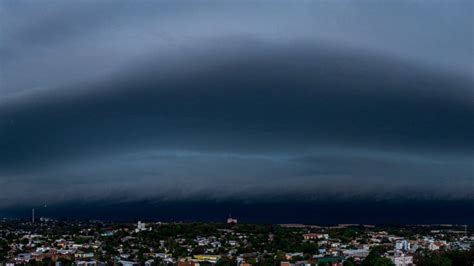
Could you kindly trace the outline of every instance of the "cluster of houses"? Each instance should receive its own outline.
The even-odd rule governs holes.
[[[233,227],[238,221],[229,216],[228,222],[231,226],[224,228],[217,228],[212,234],[199,236],[190,239],[177,234],[172,240],[174,248],[166,240],[159,240],[159,247],[147,246],[146,241],[140,243],[140,235],[160,229],[159,224],[148,225],[139,221],[133,229],[128,225],[108,230],[101,230],[99,234],[87,234],[95,229],[82,227],[74,236],[66,234],[59,238],[52,239],[48,234],[35,234],[20,228],[13,232],[11,229],[0,231],[0,240],[12,239],[11,233],[18,237],[9,243],[9,249],[4,261],[0,263],[6,266],[22,265],[32,261],[42,261],[49,260],[57,266],[64,264],[72,264],[80,266],[105,266],[110,258],[116,265],[133,266],[145,265],[150,266],[159,263],[169,265],[194,266],[214,264],[224,257],[231,258],[233,263],[242,266],[249,266],[265,257],[277,256],[271,251],[263,250],[241,253],[241,247],[248,247],[253,237],[251,232],[240,232]],[[356,263],[361,261],[369,255],[371,248],[382,245],[387,251],[383,256],[390,259],[396,266],[408,266],[414,264],[413,255],[421,249],[435,252],[439,250],[453,249],[460,250],[469,250],[474,241],[474,237],[446,231],[433,231],[427,235],[414,235],[409,239],[391,234],[385,231],[369,230],[359,237],[343,240],[335,235],[331,235],[330,230],[322,228],[300,227],[289,228],[302,243],[311,243],[319,248],[312,255],[302,251],[292,252],[284,252],[280,261],[281,266],[302,266],[324,264],[334,266],[342,266],[345,260],[350,259]],[[104,239],[117,239],[116,245],[107,249]],[[262,241],[270,243],[274,238],[274,233],[269,233]],[[180,248],[182,252],[176,254],[176,247]],[[76,241],[77,235],[81,236],[81,242]],[[451,237],[447,238],[448,233]]]

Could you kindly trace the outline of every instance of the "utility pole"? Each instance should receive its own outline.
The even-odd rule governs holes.
[[[32,212],[32,223],[36,222],[35,221],[35,210],[33,207]]]

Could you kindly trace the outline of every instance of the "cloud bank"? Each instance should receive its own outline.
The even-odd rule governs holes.
[[[136,5],[126,1],[115,4],[103,2],[97,6],[87,2],[64,5],[56,3],[7,2],[1,4],[2,19],[8,26],[1,38],[0,145],[0,207],[20,206],[34,202],[53,202],[104,200],[117,201],[151,200],[172,201],[185,199],[206,200],[278,201],[295,199],[308,201],[335,198],[473,199],[474,99],[472,70],[472,14],[464,10],[473,4],[460,1],[453,5],[420,1],[393,3],[386,7],[369,1],[358,5],[347,2],[331,4],[323,2],[296,5],[283,2],[270,6],[265,4],[142,2]],[[28,15],[35,23],[24,20]],[[413,36],[414,41],[402,40]]]

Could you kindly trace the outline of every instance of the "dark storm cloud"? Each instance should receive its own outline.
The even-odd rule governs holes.
[[[132,202],[145,199],[158,202],[169,201],[230,201],[235,200],[247,202],[316,201],[334,199],[345,201],[356,199],[392,200],[397,199],[424,199],[461,200],[473,198],[471,174],[472,170],[471,161],[438,157],[428,159],[424,158],[411,158],[403,153],[365,152],[358,150],[322,150],[302,156],[301,154],[281,156],[269,155],[167,151],[158,149],[141,151],[134,153],[121,153],[58,164],[48,169],[33,173],[25,173],[3,176],[0,185],[6,189],[0,196],[0,206],[11,206],[19,203],[26,204],[40,201],[50,203],[81,201]]]
[[[143,152],[113,157],[114,162],[108,165],[126,164],[130,174],[117,171],[114,176],[124,177],[121,182],[126,182],[122,196],[127,195],[129,199],[137,199],[158,197],[175,199],[196,197],[201,198],[223,200],[242,199],[252,201],[262,201],[288,199],[309,200],[314,199],[319,200],[335,196],[340,199],[350,199],[355,197],[390,198],[428,198],[457,199],[472,198],[472,165],[469,159],[438,157],[430,158],[411,158],[404,153],[374,152],[346,149],[320,149],[316,152],[302,154],[275,155],[187,152]],[[125,178],[133,173],[141,180]],[[143,182],[155,187],[143,188]],[[90,176],[98,176],[91,171]],[[94,164],[90,160],[84,163]],[[112,191],[105,187],[103,191]]]
[[[76,94],[35,100],[22,104],[3,105],[1,116],[2,167],[15,167],[24,163],[45,162],[52,160],[105,152],[143,145],[156,145],[170,149],[196,149],[225,150],[229,148],[244,151],[280,151],[306,149],[319,145],[348,145],[354,147],[374,147],[398,150],[451,153],[471,153],[473,146],[472,138],[474,115],[472,83],[469,79],[453,78],[387,59],[368,55],[362,57],[348,51],[326,48],[317,49],[309,45],[293,45],[263,49],[266,45],[255,43],[254,48],[224,49],[226,55],[216,49],[211,53],[203,53],[172,68],[177,72],[155,71],[157,65],[149,64],[113,77],[108,81],[88,85],[90,90]],[[202,60],[214,57],[223,59]]]
[[[382,5],[369,1],[360,4],[315,2],[297,5],[284,2],[269,5],[264,2],[239,4],[203,2],[181,4],[174,2],[102,2],[95,6],[86,1],[67,5],[57,2],[41,3],[4,1],[0,5],[2,33],[0,37],[0,206],[14,206],[38,201],[61,202],[72,200],[127,200],[233,199],[258,201],[294,198],[309,200],[336,197],[473,199],[474,103],[472,66],[472,2],[458,1],[454,4],[403,1],[398,4]]]

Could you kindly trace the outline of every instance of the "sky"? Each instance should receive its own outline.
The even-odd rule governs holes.
[[[65,206],[77,204],[164,204],[183,202],[202,204],[229,202],[262,206],[266,204],[303,204],[329,210],[333,201],[341,205],[357,202],[397,202],[400,211],[414,201],[422,208],[441,202],[474,202],[474,2],[466,0],[442,1],[415,0],[389,1],[210,1],[24,1],[0,0],[0,213],[35,206]],[[474,209],[461,205],[461,212],[474,214]]]

